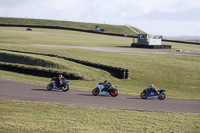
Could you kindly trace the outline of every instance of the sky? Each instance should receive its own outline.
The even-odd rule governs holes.
[[[47,19],[58,20],[75,21],[79,22],[100,23],[110,24],[117,25],[130,25],[140,29],[148,33],[148,34],[168,36],[200,36],[200,0],[0,0],[0,17],[7,17],[28,18]]]

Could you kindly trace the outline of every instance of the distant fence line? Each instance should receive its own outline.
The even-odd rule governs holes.
[[[162,41],[171,42],[180,43],[191,44],[200,45],[200,43],[198,42],[194,42],[186,41],[174,40],[162,39]]]
[[[15,52],[22,53],[33,54],[46,56],[59,58],[71,61],[84,65],[92,67],[101,69],[106,71],[110,73],[111,73],[111,75],[117,78],[122,79],[128,79],[129,77],[129,70],[127,69],[122,68],[118,67],[115,67],[101,64],[89,62],[87,61],[75,59],[67,57],[59,56],[60,55],[48,54],[38,53],[30,52],[18,51],[14,50],[0,49],[0,50],[5,51]]]

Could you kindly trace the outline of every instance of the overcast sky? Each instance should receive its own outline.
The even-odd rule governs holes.
[[[36,18],[45,19],[62,20],[84,22],[101,23],[123,25],[128,24],[138,28],[150,34],[159,35],[177,36],[182,35],[196,36],[200,36],[200,0],[0,0],[0,17],[7,17]]]

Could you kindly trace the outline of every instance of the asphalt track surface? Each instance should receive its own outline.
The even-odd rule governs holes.
[[[192,100],[174,99],[170,99],[166,98],[165,100],[151,99],[142,99],[138,96],[124,95],[120,95],[120,93],[117,97],[105,96],[93,96],[91,92],[92,88],[91,91],[87,91],[73,90],[71,89],[67,92],[63,92],[60,90],[52,90],[50,91],[46,90],[46,86],[39,85],[27,83],[12,81],[10,80],[0,79],[0,99],[15,100],[29,101],[34,102],[38,102],[54,104],[81,106],[91,107],[106,108],[123,109],[128,110],[145,111],[168,112],[193,113],[200,113],[200,100]]]
[[[33,44],[31,45],[38,46],[51,47],[55,47],[72,48],[86,49],[93,50],[102,51],[119,52],[129,52],[138,53],[155,54],[165,54],[178,55],[195,56],[200,56],[200,52],[179,52],[168,50],[163,50],[147,49],[131,48],[132,47],[128,48],[114,48],[98,47],[94,47],[78,46],[72,46],[56,45],[40,44]],[[194,46],[200,47],[200,45],[196,45]]]

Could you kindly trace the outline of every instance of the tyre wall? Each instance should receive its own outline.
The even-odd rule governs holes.
[[[76,76],[72,74],[67,74],[69,73],[56,71],[42,69],[34,68],[27,67],[23,66],[15,65],[10,64],[0,63],[0,69],[2,70],[15,72],[25,74],[31,75],[44,77],[51,78],[57,75],[62,74],[65,78],[70,79],[79,80],[83,80],[83,77]]]
[[[46,56],[52,57],[59,58],[66,60],[72,61],[80,64],[92,67],[101,69],[106,71],[110,73],[111,73],[111,75],[117,78],[122,79],[128,79],[129,77],[129,70],[127,69],[122,68],[118,67],[115,67],[101,64],[89,62],[87,61],[75,59],[67,57],[59,56],[60,55],[48,54],[38,53],[28,52],[20,51],[12,50],[0,49],[0,50],[5,51],[16,52],[21,53],[34,54]]]

